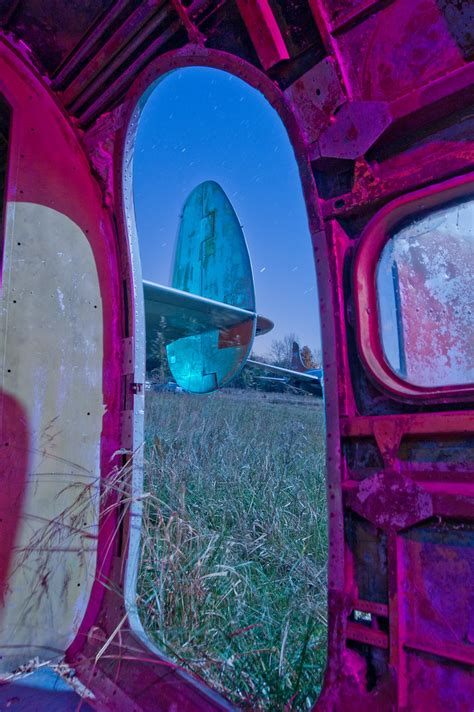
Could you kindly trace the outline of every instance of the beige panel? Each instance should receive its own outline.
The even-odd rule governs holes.
[[[13,562],[4,611],[0,610],[0,646],[3,656],[0,669],[7,670],[33,656],[48,658],[56,651],[64,650],[73,639],[86,608],[95,572],[100,442],[103,412],[102,393],[103,330],[102,311],[97,269],[87,237],[68,217],[48,207],[26,203],[9,203],[7,210],[6,248],[0,311],[0,342],[3,346],[2,382],[4,391],[19,400],[28,415],[31,443],[26,492],[17,542],[19,549]]]

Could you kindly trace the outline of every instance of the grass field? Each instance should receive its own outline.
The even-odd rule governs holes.
[[[139,590],[140,611],[145,628],[166,654],[211,684],[245,710],[308,710],[319,693],[326,657],[326,605],[327,523],[324,474],[323,412],[320,399],[276,396],[249,392],[217,392],[210,396],[194,397],[186,394],[148,393],[146,405],[146,487],[151,496],[147,498]]]

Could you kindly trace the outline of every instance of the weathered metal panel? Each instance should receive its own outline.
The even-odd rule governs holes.
[[[2,562],[9,566],[2,570],[0,624],[1,670],[9,671],[33,657],[54,657],[64,652],[78,634],[97,578],[99,487],[101,469],[113,451],[100,434],[110,436],[116,404],[110,357],[115,331],[113,326],[105,337],[104,324],[116,299],[116,288],[109,283],[114,276],[107,226],[98,192],[76,138],[46,89],[12,52],[0,44],[2,89],[13,110],[7,190],[5,238],[0,313],[2,356],[2,423],[0,512]],[[112,421],[103,425],[106,403],[112,408]]]

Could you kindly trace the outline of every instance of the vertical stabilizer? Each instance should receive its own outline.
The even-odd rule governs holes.
[[[307,369],[304,366],[303,362],[302,362],[299,344],[295,341],[293,341],[292,350],[291,368],[296,371],[304,373]]]

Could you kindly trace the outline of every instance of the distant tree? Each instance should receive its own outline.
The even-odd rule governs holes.
[[[292,355],[293,349],[293,342],[298,340],[297,336],[293,333],[285,335],[282,339],[273,340],[270,350],[270,362],[275,365],[285,368],[291,368]]]
[[[320,349],[316,349],[312,350],[306,344],[301,350],[301,359],[304,366],[308,369],[315,369],[321,367],[321,353]]]
[[[256,352],[252,351],[249,358],[256,361],[263,363],[270,363],[270,358],[269,360],[268,356],[262,355],[257,354]]]
[[[301,360],[305,368],[309,369],[314,368],[312,350],[305,344],[300,351],[301,356]]]

